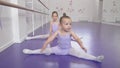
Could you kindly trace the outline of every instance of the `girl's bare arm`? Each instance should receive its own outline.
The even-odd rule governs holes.
[[[45,49],[50,42],[54,40],[58,33],[58,32],[57,30],[54,34],[50,35],[50,36],[44,44],[41,50],[41,52]]]
[[[71,35],[77,42],[84,51],[87,52],[87,49],[84,47],[82,42],[78,36],[72,31],[71,32],[70,31]]]

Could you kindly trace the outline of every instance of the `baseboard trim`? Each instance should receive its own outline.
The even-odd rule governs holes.
[[[120,26],[120,23],[112,23],[106,22],[102,22],[102,24],[112,25],[119,26]]]
[[[10,41],[4,45],[0,47],[0,52],[4,51],[6,49],[14,44],[13,40],[11,41]]]

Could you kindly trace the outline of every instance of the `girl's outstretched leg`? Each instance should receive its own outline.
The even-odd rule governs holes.
[[[42,52],[41,53],[41,49],[32,50],[28,49],[23,49],[23,53],[26,54],[43,54],[48,55],[52,54],[52,52],[51,48],[47,48]]]
[[[45,39],[49,37],[49,34],[45,34],[43,35],[39,35],[31,37],[27,37],[26,40],[37,39]]]
[[[41,49],[37,49],[33,50],[29,49],[23,49],[23,53],[26,54],[43,54],[39,51],[41,51]]]
[[[104,58],[104,56],[100,56],[96,57],[87,53],[77,50],[73,48],[71,48],[69,52],[69,55],[75,56],[76,57],[85,59],[90,60],[97,61],[98,62],[102,62],[102,61]]]

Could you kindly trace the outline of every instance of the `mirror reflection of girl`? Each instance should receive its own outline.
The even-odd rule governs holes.
[[[40,49],[33,50],[25,49],[24,48],[23,53],[28,54],[44,54],[48,55],[52,54],[59,55],[69,55],[79,58],[88,59],[86,60],[91,60],[95,61],[100,62],[104,59],[104,56],[100,56],[96,57],[87,53],[86,54],[87,50],[84,46],[82,42],[78,36],[71,30],[72,28],[71,23],[72,25],[72,21],[70,17],[65,15],[61,17],[60,20],[60,27],[62,27],[53,34],[51,35],[50,36],[44,44],[42,48]],[[72,45],[71,42],[71,38],[72,36],[75,40],[83,50],[84,52],[76,50],[76,49],[71,46]],[[54,40],[56,37],[58,40],[58,45],[56,46],[47,48],[48,44]]]

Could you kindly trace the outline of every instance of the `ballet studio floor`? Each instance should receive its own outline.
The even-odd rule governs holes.
[[[24,48],[35,49],[41,48],[46,39],[39,39],[30,40],[26,40],[21,43],[17,44],[13,44],[12,46],[8,48],[4,51],[0,53],[0,68],[120,68],[120,26],[110,25],[97,23],[87,22],[73,22],[72,25],[73,31],[82,38],[83,43],[88,50],[88,53],[96,56],[100,55],[104,55],[105,58],[102,63],[94,62],[96,61],[91,61],[67,55],[65,56],[52,55],[48,56],[44,55],[27,55],[22,53],[22,51]],[[43,34],[47,34],[49,29],[49,24],[45,25],[44,24],[44,28],[41,27],[35,31],[35,35]],[[32,34],[31,34],[28,36],[32,36]]]

